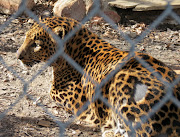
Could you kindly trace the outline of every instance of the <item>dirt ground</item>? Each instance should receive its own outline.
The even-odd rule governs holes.
[[[51,78],[52,74],[49,66],[29,84],[26,92],[23,92],[24,86],[23,88],[24,82],[21,80],[28,82],[31,78],[35,76],[38,71],[43,65],[43,63],[38,64],[29,69],[22,66],[16,57],[16,52],[23,42],[25,36],[25,32],[29,29],[33,22],[33,20],[24,16],[23,17],[13,20],[3,31],[0,35],[0,39],[1,43],[0,48],[0,61],[2,56],[5,63],[8,67],[8,69],[3,65],[0,62],[0,112],[5,113],[6,116],[0,115],[0,119],[3,118],[0,122],[0,137],[24,137],[28,136],[39,137],[52,137],[60,135],[59,131],[64,129],[57,125],[62,122],[66,128],[65,131],[65,136],[82,137],[90,136],[95,137],[101,136],[101,133],[99,129],[95,127],[91,127],[86,123],[76,120],[72,120],[72,114],[68,113],[53,102],[49,95],[49,91]],[[152,31],[140,42],[136,46],[137,51],[147,53],[166,63],[174,69],[180,69],[180,27],[175,22],[171,23],[163,23]],[[97,23],[92,20],[86,23],[86,25],[89,29],[96,33],[101,37],[116,46],[121,50],[130,50],[130,44],[115,30],[107,23],[101,21]],[[148,25],[138,22],[125,24],[119,24],[119,29],[130,36],[131,39],[133,39],[143,32]],[[4,15],[0,14],[0,24],[5,23],[9,17],[8,15]],[[7,70],[11,69],[16,72],[16,76]],[[73,122],[69,125],[65,125],[68,120]]]

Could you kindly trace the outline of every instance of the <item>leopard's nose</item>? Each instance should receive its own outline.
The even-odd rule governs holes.
[[[21,55],[17,57],[19,58],[18,59],[22,60],[23,58],[23,56]]]
[[[21,49],[17,50],[17,55],[16,53],[17,59],[23,60],[22,59],[24,58],[21,51],[19,50]]]

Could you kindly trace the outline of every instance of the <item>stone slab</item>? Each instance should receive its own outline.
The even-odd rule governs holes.
[[[115,0],[113,1],[108,3],[110,6],[119,8],[126,9],[132,8],[134,12],[135,11],[141,11],[156,10],[161,10],[165,9],[165,8],[167,4],[168,3],[164,0]],[[173,7],[174,8],[180,8],[180,0],[175,0],[171,2],[171,4]]]

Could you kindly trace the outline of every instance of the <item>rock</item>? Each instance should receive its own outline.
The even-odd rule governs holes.
[[[9,88],[5,87],[0,88],[3,90],[7,90]]]
[[[121,17],[117,14],[118,13],[112,10],[108,10],[108,9],[104,11],[105,14],[112,20],[113,20],[114,23],[116,23],[120,22]]]
[[[83,0],[58,0],[54,5],[53,11],[55,16],[62,17],[60,16],[70,17],[75,19],[79,21],[80,21],[85,17],[86,13],[86,8],[85,4]]]
[[[40,126],[46,127],[50,127],[52,124],[52,122],[45,120],[40,120],[36,123]]]
[[[60,16],[70,17],[75,19],[79,21],[81,21],[93,8],[92,9],[93,1],[91,0],[58,0],[54,5],[53,11],[55,16],[62,17]],[[112,0],[101,0],[101,10],[111,19],[116,23],[118,23],[120,20],[120,16],[114,11],[109,9],[108,2]]]
[[[12,14],[18,10],[20,6],[22,0],[0,0],[0,13],[11,14]],[[31,8],[35,6],[34,0],[27,0],[27,8],[31,9]]]
[[[51,15],[50,11],[46,10],[44,11],[43,12],[41,16],[46,17],[50,17]]]
[[[111,5],[111,6],[124,9],[130,9],[130,8],[134,10],[132,11],[141,11],[156,10],[162,10],[166,8],[167,2],[164,0],[142,0],[144,1],[136,0],[131,1],[127,0],[115,0],[111,2],[108,3]],[[171,0],[171,4],[175,10],[175,8],[180,8],[180,1],[178,0],[173,0],[172,2]]]
[[[4,79],[3,82],[9,82],[11,80],[7,79]]]
[[[180,70],[173,70],[179,75],[180,75]]]
[[[114,0],[100,0],[100,4],[102,4],[100,6],[102,11],[115,23],[118,23],[120,20],[121,19],[119,15],[118,15],[116,11],[112,10],[112,8],[110,7],[108,3]],[[86,13],[87,13],[92,9],[93,1],[91,0],[84,0],[86,5]]]

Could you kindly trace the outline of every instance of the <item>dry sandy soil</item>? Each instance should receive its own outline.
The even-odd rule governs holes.
[[[28,136],[43,137],[45,136],[50,137],[59,136],[60,129],[62,130],[55,121],[59,121],[64,124],[72,118],[72,114],[68,113],[52,101],[49,95],[49,90],[51,78],[51,67],[47,68],[31,82],[29,84],[25,93],[24,91],[22,79],[25,81],[29,81],[38,71],[42,67],[43,63],[38,64],[29,69],[22,67],[16,56],[16,52],[23,42],[25,36],[25,32],[29,29],[33,21],[27,17],[25,17],[13,20],[3,31],[0,35],[0,60],[2,57],[8,68],[0,62],[0,113],[5,112],[5,116],[0,114],[0,137],[20,137],[24,137]],[[180,69],[180,34],[179,25],[166,24],[162,24],[145,37],[136,47],[137,51],[144,52],[149,54],[164,62],[175,69]],[[129,50],[130,46],[127,41],[106,23],[101,22],[96,24],[92,20],[85,25],[90,29],[104,39],[113,44],[122,50]],[[100,130],[95,127],[91,127],[87,124],[73,119],[72,122],[65,130],[65,136],[81,137],[88,136],[96,137],[101,136]],[[148,25],[141,23],[133,23],[135,24],[119,25],[119,29],[129,35],[132,39],[139,35]],[[6,22],[9,16],[5,15],[0,15],[0,24]],[[19,78],[11,73],[8,69],[15,71]],[[14,105],[11,109],[10,105]]]

